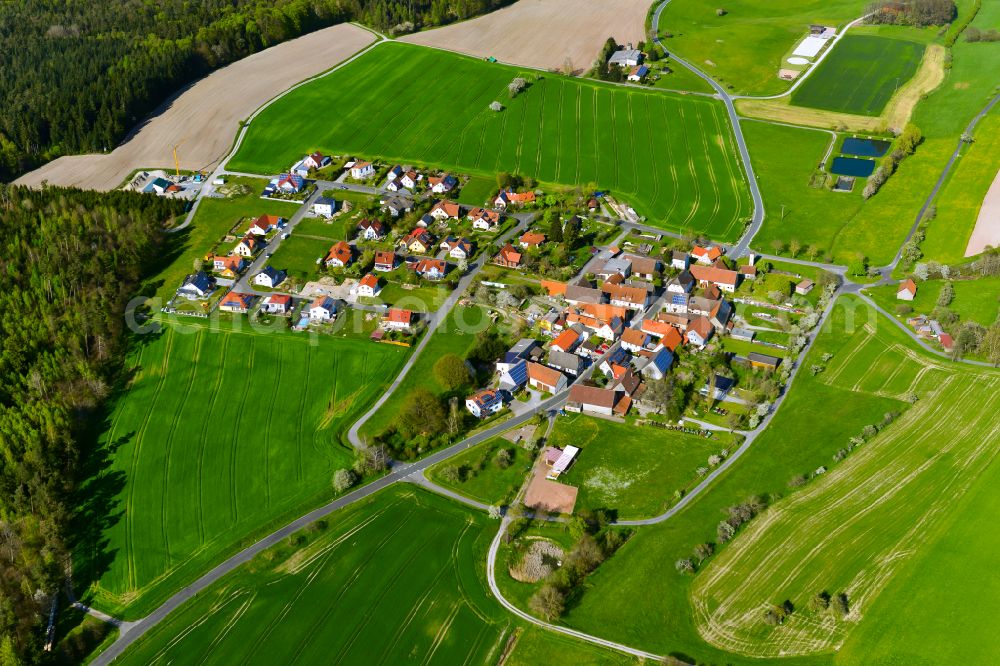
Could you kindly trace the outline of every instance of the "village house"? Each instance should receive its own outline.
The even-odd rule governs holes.
[[[724,300],[719,300],[709,313],[709,318],[714,327],[721,332],[726,330],[732,316],[733,312],[731,304]]]
[[[402,185],[399,181],[404,172],[403,168],[399,165],[395,165],[390,168],[386,175],[386,179],[384,187],[392,191],[398,191]],[[394,185],[398,185],[395,188]]]
[[[631,68],[627,76],[627,80],[631,82],[641,82],[647,75],[650,69],[645,65],[638,65]]]
[[[253,294],[241,293],[233,291],[229,291],[221,300],[219,304],[219,309],[225,311],[237,313],[246,313],[250,308],[253,302]]]
[[[305,181],[303,177],[297,174],[281,174],[277,179],[276,188],[285,193],[292,194],[300,192],[305,185]]]
[[[278,270],[267,264],[254,278],[254,284],[269,288],[273,288],[285,280],[286,274],[284,271]]]
[[[573,283],[567,284],[565,291],[564,297],[567,302],[573,305],[584,304],[599,304],[605,302],[605,295],[603,291],[594,287],[591,283],[581,278],[581,279]]]
[[[233,251],[234,254],[245,257],[251,257],[263,247],[264,243],[263,239],[256,238],[251,233],[242,238],[240,242],[235,247]]]
[[[488,389],[484,389],[468,397],[465,402],[468,411],[477,418],[483,418],[499,412],[503,409],[504,405],[501,394],[498,390]]]
[[[496,362],[496,368],[499,373],[503,373],[523,360],[539,361],[543,353],[540,345],[537,340],[530,338],[522,338],[509,349],[504,355],[503,359]]]
[[[433,251],[435,240],[433,236],[424,228],[416,227],[399,242],[400,246],[415,254],[428,254]]]
[[[374,266],[374,271],[389,272],[395,269],[397,261],[397,255],[391,251],[379,251],[375,253]]]
[[[445,277],[447,270],[447,264],[444,260],[438,259],[422,259],[414,263],[413,270],[421,277],[428,280],[439,280]]]
[[[281,217],[266,214],[258,217],[252,222],[249,228],[249,232],[257,236],[263,236],[277,228],[282,221]]]
[[[329,296],[319,296],[312,301],[309,308],[309,319],[312,321],[328,321],[334,318],[337,312],[337,305],[335,299]]]
[[[345,241],[339,241],[330,248],[324,260],[325,266],[333,268],[342,268],[346,267],[351,263],[352,257],[352,247]]]
[[[413,190],[421,178],[415,170],[409,169],[404,172],[399,178],[399,183],[405,188],[409,190]]]
[[[386,211],[393,217],[398,217],[412,210],[412,201],[410,198],[401,196],[391,196],[381,200],[382,210]]]
[[[304,160],[300,160],[293,165],[290,170],[290,173],[297,175],[305,179],[309,174],[310,169],[305,165]]]
[[[739,266],[737,270],[741,279],[750,280],[755,280],[757,276],[758,272],[756,267],[748,264]]]
[[[262,301],[261,310],[269,314],[285,315],[291,312],[293,302],[291,296],[284,294],[270,294]]]
[[[358,238],[362,240],[376,242],[382,241],[385,237],[386,233],[384,224],[380,221],[376,219],[363,219],[357,224]]]
[[[201,270],[195,273],[187,276],[181,286],[176,292],[178,296],[191,300],[206,298],[215,290],[215,280],[209,275]]]
[[[570,390],[566,410],[579,412],[583,411],[608,416],[613,415],[615,405],[618,400],[618,393],[613,390],[580,384],[576,384]]]
[[[395,308],[390,308],[382,320],[382,327],[388,329],[402,331],[409,331],[415,320],[413,311]]]
[[[699,389],[698,393],[703,396],[709,397],[711,393],[711,399],[717,401],[724,400],[725,398],[735,386],[735,381],[731,378],[716,374],[712,378],[706,379],[705,384]]]
[[[637,49],[628,48],[624,48],[614,52],[609,58],[608,63],[609,66],[618,66],[624,68],[631,68],[641,64],[643,56],[641,52]]]
[[[722,256],[722,251],[720,247],[716,246],[705,247],[701,246],[695,246],[690,254],[698,264],[709,266]]]
[[[442,194],[450,192],[458,185],[458,180],[450,174],[444,174],[443,176],[437,177],[428,177],[428,184],[432,192],[438,194]]]
[[[362,277],[358,283],[356,288],[356,292],[359,297],[376,297],[381,290],[379,278],[373,274],[369,273]]]
[[[671,267],[678,270],[684,271],[689,268],[690,258],[686,252],[676,250],[671,252]]]
[[[550,344],[550,350],[569,352],[573,351],[580,342],[580,335],[572,329],[566,329],[559,334]]]
[[[637,353],[650,344],[650,336],[638,329],[632,328],[628,328],[623,331],[620,340],[622,348],[634,353]]]
[[[688,302],[688,314],[696,316],[703,316],[708,317],[715,308],[717,301],[713,299],[710,299],[698,296],[692,296]]]
[[[440,244],[440,249],[447,251],[449,257],[458,260],[468,260],[474,254],[474,247],[473,243],[464,237],[460,238],[449,237]]]
[[[546,237],[544,234],[530,231],[527,231],[519,237],[519,246],[526,249],[538,247],[545,241]]]
[[[311,170],[322,168],[330,163],[331,158],[322,154],[321,152],[317,151],[305,157],[302,161],[304,166]]]
[[[595,269],[594,273],[598,277],[606,280],[614,276],[619,276],[624,279],[630,277],[632,268],[631,262],[623,256],[609,258],[603,265]]]
[[[669,281],[666,286],[666,291],[672,293],[690,293],[694,287],[695,281],[689,270],[685,270]]]
[[[698,281],[700,286],[714,285],[722,291],[729,293],[735,292],[739,281],[739,274],[735,271],[714,266],[703,266],[695,265],[689,269],[693,278]]]
[[[623,285],[617,285],[606,283],[602,289],[608,296],[611,304],[621,306],[631,310],[638,310],[645,309],[650,304],[651,294],[647,289],[640,287],[622,284]]]
[[[312,207],[314,213],[323,217],[330,218],[333,216],[336,211],[336,200],[331,197],[321,196],[315,200]]]
[[[685,334],[686,341],[701,350],[705,346],[712,336],[714,329],[709,319],[705,316],[700,316],[692,321]]]
[[[499,212],[482,208],[472,208],[466,218],[472,221],[472,225],[474,229],[483,231],[492,232],[498,229],[502,220],[502,216]]]
[[[689,308],[690,295],[682,293],[669,293],[668,297],[664,303],[664,308],[667,312],[674,313],[687,313]]]
[[[228,256],[215,256],[213,259],[213,270],[224,277],[229,278],[236,278],[245,268],[247,263],[244,257],[237,255],[230,255]]]
[[[653,380],[661,380],[665,377],[673,362],[674,358],[672,351],[664,345],[655,351],[653,355],[642,369],[641,374],[646,377]]]
[[[558,350],[553,350],[549,352],[548,365],[567,374],[576,377],[585,366],[586,362],[584,358],[578,354],[566,352]]]
[[[506,209],[511,204],[515,204],[519,206],[523,206],[529,204],[534,203],[536,198],[534,192],[516,193],[510,188],[500,191],[494,201],[495,208]]]
[[[350,168],[350,173],[351,177],[357,180],[364,180],[374,176],[375,172],[374,166],[371,162],[359,160],[353,163]]]
[[[562,373],[554,369],[538,363],[532,362],[526,362],[528,382],[529,386],[538,390],[546,391],[553,394],[563,390],[567,385],[567,379]]]
[[[527,364],[527,360],[521,359],[499,372],[499,387],[503,390],[513,392],[524,386],[528,382]]]
[[[520,266],[522,257],[521,253],[508,243],[498,253],[493,260],[493,263],[499,266],[507,268],[516,268]]]
[[[651,257],[645,257],[634,255],[623,255],[630,263],[631,273],[633,277],[645,280],[654,280],[658,275],[661,269],[661,265],[658,259]]]
[[[899,300],[912,301],[916,295],[917,291],[917,287],[915,283],[912,279],[906,279],[899,284],[897,291],[896,298]]]
[[[429,212],[430,216],[437,220],[445,220],[449,219],[458,220],[461,216],[461,208],[459,204],[451,201],[443,200],[436,203]]]

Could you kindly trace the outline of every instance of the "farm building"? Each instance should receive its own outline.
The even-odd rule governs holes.
[[[631,82],[641,82],[647,75],[650,69],[645,65],[639,65],[631,68],[627,76],[627,80]]]
[[[802,295],[806,295],[812,291],[815,285],[814,282],[808,279],[804,279],[796,285],[795,290],[796,294]]]
[[[899,300],[912,301],[916,295],[917,291],[917,287],[915,283],[912,279],[907,279],[900,283],[897,291],[896,298]]]
[[[629,67],[629,68],[638,66],[642,61],[642,53],[637,49],[626,48],[617,51],[611,55],[608,61],[609,66]]]
[[[554,394],[562,390],[566,387],[567,383],[566,377],[561,373],[554,369],[538,363],[530,362],[526,362],[527,370],[528,384],[533,388],[549,392]]]
[[[750,352],[747,357],[752,367],[769,370],[773,370],[777,368],[780,363],[780,359],[776,357],[756,352]]]
[[[550,470],[547,476],[548,480],[555,480],[569,468],[579,451],[577,447],[568,444],[562,451],[554,449],[558,453],[557,457],[552,455],[553,449],[546,449],[545,461]]]

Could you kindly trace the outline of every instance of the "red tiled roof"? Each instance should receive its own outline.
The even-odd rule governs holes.
[[[340,241],[331,247],[325,259],[326,262],[336,259],[345,265],[351,260],[351,249],[349,244],[344,241]]]
[[[369,273],[364,276],[359,282],[359,286],[364,286],[369,287],[373,289],[377,288],[379,280],[375,275]]]
[[[387,313],[386,318],[389,322],[404,323],[411,323],[413,315],[412,311],[396,308],[390,308]]]
[[[689,269],[690,273],[696,280],[710,282],[716,284],[721,284],[735,286],[738,278],[738,273],[734,271],[720,268],[692,265]]]
[[[552,341],[551,346],[558,347],[563,350],[566,351],[576,343],[579,338],[579,335],[571,329],[566,329]]]
[[[527,362],[528,377],[547,386],[555,387],[562,376],[560,372],[547,366],[537,363],[531,362]]]

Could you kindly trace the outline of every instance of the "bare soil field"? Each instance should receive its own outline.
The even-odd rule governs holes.
[[[612,35],[620,44],[635,43],[644,39],[644,22],[651,0],[520,0],[514,4],[487,15],[441,28],[402,37],[402,41],[455,51],[481,57],[493,56],[502,62],[546,69],[562,69],[567,65],[569,70],[578,73],[590,68],[606,39]]]
[[[977,219],[976,225],[970,239],[965,253],[966,257],[973,256],[985,251],[987,247],[1000,247],[1000,170],[996,176],[985,197]]]
[[[16,183],[37,186],[46,180],[50,184],[106,191],[116,188],[134,170],[142,168],[173,168],[173,147],[177,146],[180,167],[185,170],[212,169],[229,151],[241,121],[266,102],[298,82],[324,72],[374,41],[374,34],[354,25],[341,24],[314,32],[264,50],[214,72],[191,85],[166,103],[158,114],[142,122],[121,145],[109,154],[65,156],[51,162],[17,179]]]

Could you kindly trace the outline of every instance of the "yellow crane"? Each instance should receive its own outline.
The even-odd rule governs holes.
[[[180,144],[176,144],[178,145],[173,146],[173,157],[175,165],[175,176],[179,177],[179,162],[177,154],[177,149]]]

